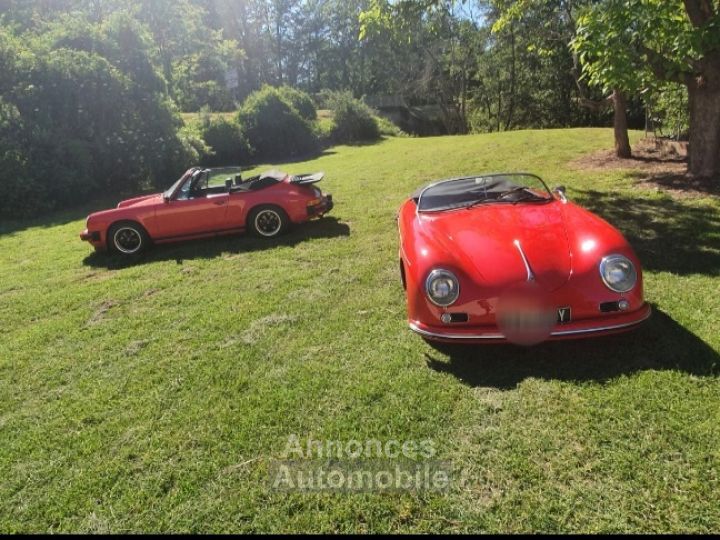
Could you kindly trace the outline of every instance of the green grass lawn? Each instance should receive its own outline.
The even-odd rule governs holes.
[[[0,243],[0,531],[426,532],[433,531],[719,531],[720,527],[720,201],[709,196],[679,198],[637,185],[637,175],[629,170],[577,171],[567,163],[586,153],[613,145],[610,129],[576,129],[454,137],[389,139],[374,145],[332,148],[316,160],[281,166],[290,173],[326,171],[321,187],[335,196],[336,207],[330,216],[294,230],[277,243],[237,237],[157,247],[134,267],[93,253],[77,237],[84,224],[84,211],[52,215],[36,222],[4,226]],[[479,171],[528,170],[541,174],[550,185],[565,184],[570,197],[614,222],[632,241],[645,265],[646,297],[655,307],[654,317],[636,333],[587,341],[552,343],[528,349],[506,346],[434,348],[408,330],[397,268],[396,210],[409,192],[433,179]],[[303,439],[433,441],[438,459],[451,461],[460,481],[447,492],[285,494],[270,490],[267,471],[282,454],[291,434]]]

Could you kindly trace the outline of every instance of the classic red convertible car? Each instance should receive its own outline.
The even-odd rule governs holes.
[[[620,232],[599,217],[568,201],[562,186],[551,191],[539,177],[524,172],[463,177],[436,182],[420,190],[403,204],[398,214],[401,279],[406,291],[409,324],[411,329],[430,340],[477,343],[508,342],[529,345],[549,339],[568,339],[620,332],[633,328],[650,316],[651,308],[644,300],[641,267],[637,256]]]
[[[272,171],[243,180],[237,168],[213,169],[191,168],[165,192],[122,201],[113,209],[93,213],[88,217],[86,228],[79,237],[94,246],[96,250],[111,250],[126,256],[136,256],[151,243],[159,243],[233,233],[249,230],[259,237],[270,238],[280,235],[292,224],[298,224],[323,215],[333,208],[332,196],[323,193],[313,185],[323,179],[323,173],[293,176],[277,171]]]

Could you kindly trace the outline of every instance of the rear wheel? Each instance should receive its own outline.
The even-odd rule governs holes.
[[[150,240],[148,234],[142,226],[134,222],[126,221],[128,222],[120,222],[112,225],[108,232],[108,244],[111,250],[123,256],[128,257],[136,256],[146,249]]]
[[[265,205],[256,208],[250,213],[248,225],[253,234],[260,237],[271,238],[278,236],[287,230],[289,223],[289,218],[283,209],[277,206]]]

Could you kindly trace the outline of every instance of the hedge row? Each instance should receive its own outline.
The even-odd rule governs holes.
[[[387,129],[388,121],[380,121],[366,105],[345,92],[326,93],[323,97],[324,104],[333,111],[333,119],[317,120],[317,112],[312,98],[303,92],[289,87],[277,88],[266,86],[247,98],[233,119],[214,117],[207,113],[202,114],[198,127],[198,134],[212,151],[204,157],[203,164],[211,165],[245,164],[258,162],[283,160],[316,155],[324,145],[345,144],[377,140],[381,135],[380,123]]]

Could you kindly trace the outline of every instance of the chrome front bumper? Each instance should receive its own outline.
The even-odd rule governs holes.
[[[602,323],[596,319],[588,321],[578,321],[574,323],[568,324],[566,328],[557,329],[550,333],[549,339],[569,339],[620,332],[630,330],[644,322],[651,316],[652,312],[651,306],[646,303],[644,307],[632,313],[628,313],[626,317],[621,321]],[[461,332],[453,331],[443,332],[436,329],[423,328],[419,323],[410,321],[409,326],[415,332],[428,339],[460,342],[485,341],[507,341],[507,337],[496,329],[479,333],[475,331]]]

